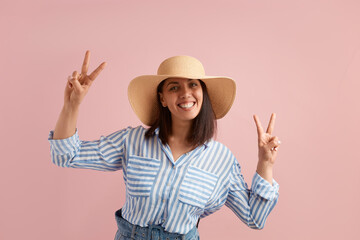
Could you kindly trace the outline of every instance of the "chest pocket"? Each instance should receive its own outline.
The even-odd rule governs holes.
[[[129,194],[134,197],[140,197],[149,196],[153,187],[155,179],[158,173],[160,166],[160,160],[156,159],[148,158],[137,156],[129,156],[129,159],[127,167],[127,189]]]
[[[179,199],[181,202],[195,206],[200,208],[204,208],[212,193],[218,180],[218,176],[214,174],[198,168],[190,166],[180,188]]]

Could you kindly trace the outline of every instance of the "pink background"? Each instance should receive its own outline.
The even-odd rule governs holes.
[[[161,61],[173,55],[191,55],[203,62],[207,75],[224,75],[233,77],[237,83],[237,95],[233,107],[227,116],[218,122],[219,128],[218,140],[227,145],[237,157],[249,186],[256,168],[257,158],[257,134],[252,114],[258,114],[265,128],[272,112],[278,113],[274,133],[282,141],[273,175],[280,185],[280,196],[278,204],[270,215],[264,229],[259,231],[249,229],[226,207],[200,222],[201,239],[349,239],[359,235],[360,167],[359,147],[360,33],[360,2],[356,0],[318,1],[238,1],[187,1],[137,1],[83,0],[51,1],[47,0],[19,1],[1,0],[0,13],[1,145],[0,239],[113,239],[116,229],[114,213],[124,202],[124,186],[121,172],[101,172],[86,170],[59,168],[51,163],[47,138],[49,130],[54,128],[63,103],[63,94],[67,76],[75,70],[80,70],[85,51],[91,50],[90,71],[103,61],[109,63],[93,85],[83,103],[77,125],[82,140],[94,140],[127,126],[140,124],[130,107],[127,98],[127,85],[132,78],[144,74],[155,74]]]

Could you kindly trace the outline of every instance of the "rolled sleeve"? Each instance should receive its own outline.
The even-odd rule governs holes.
[[[107,136],[101,136],[100,139],[92,141],[79,140],[78,130],[76,130],[73,136],[63,139],[53,139],[53,130],[50,131],[48,138],[50,145],[50,150],[52,162],[56,165],[61,167],[65,167],[89,169],[104,171],[114,171],[122,169],[124,156],[125,144],[129,131],[133,128],[129,127],[115,132]]]
[[[265,199],[272,201],[276,198],[277,198],[279,189],[279,185],[273,178],[273,185],[272,185],[267,181],[260,176],[256,171],[255,173],[252,180],[252,188],[251,186],[252,193],[253,193]]]
[[[249,189],[241,173],[241,168],[239,164],[235,162],[232,172],[230,175],[230,184],[227,199],[225,205],[231,209],[239,218],[243,222],[249,227],[253,229],[260,229],[264,228],[266,220],[268,216],[276,204],[278,199],[278,191],[279,187],[278,183],[274,180],[272,185],[255,172],[253,179],[251,189]]]
[[[69,153],[73,153],[76,152],[77,149],[79,149],[81,142],[79,138],[78,131],[77,127],[76,130],[76,132],[70,137],[63,139],[53,139],[54,130],[51,130],[48,137],[48,140],[50,144],[51,151],[55,152],[57,154],[61,154],[61,155]]]

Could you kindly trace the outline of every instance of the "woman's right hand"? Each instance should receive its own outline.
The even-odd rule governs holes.
[[[106,62],[101,63],[90,75],[87,75],[89,65],[90,51],[86,51],[84,61],[82,66],[81,75],[76,71],[73,72],[72,76],[69,76],[67,84],[65,89],[64,100],[64,104],[73,107],[79,107],[79,106],[87,93],[91,85],[96,78],[105,67],[106,66]]]

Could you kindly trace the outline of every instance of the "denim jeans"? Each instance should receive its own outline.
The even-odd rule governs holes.
[[[199,240],[199,234],[197,228],[195,227],[186,234],[182,234],[172,233],[165,231],[162,226],[156,225],[151,225],[148,227],[141,227],[137,225],[134,225],[122,218],[121,213],[121,208],[115,212],[115,217],[118,225],[118,229],[115,236],[115,240]]]

